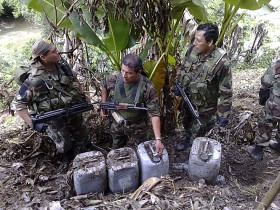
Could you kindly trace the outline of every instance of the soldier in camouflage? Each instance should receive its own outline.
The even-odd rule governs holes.
[[[31,128],[40,133],[47,132],[48,136],[53,140],[59,153],[63,153],[63,169],[66,169],[69,163],[74,156],[74,152],[78,153],[81,151],[73,151],[73,148],[80,150],[81,149],[89,147],[91,144],[89,135],[83,118],[81,114],[76,115],[72,117],[60,117],[46,123],[34,123],[30,116],[44,112],[67,107],[82,101],[82,90],[76,77],[67,63],[61,59],[55,46],[55,45],[42,40],[39,40],[32,45],[32,57],[30,58],[31,72],[28,77],[23,83],[14,99],[12,104],[13,108],[17,113]]]
[[[229,62],[225,51],[215,46],[219,33],[217,26],[209,23],[198,25],[195,35],[195,39],[193,44],[187,52],[181,69],[178,71],[177,78],[179,82],[189,97],[191,102],[199,113],[202,123],[201,127],[194,118],[193,118],[186,105],[182,106],[183,125],[186,132],[186,139],[177,145],[177,150],[180,151],[186,149],[192,142],[193,138],[204,135],[213,128],[217,120],[218,120],[220,127],[225,127],[228,123],[228,118],[232,103],[232,76]],[[174,90],[175,95],[179,95],[178,90]]]
[[[269,145],[273,149],[280,152],[280,137],[279,133],[280,109],[280,59],[278,58],[277,60],[272,62],[271,66],[266,70],[261,78],[261,82],[262,88],[268,92],[267,96],[264,101],[266,101],[264,105],[265,105],[263,109],[259,118],[258,124],[258,128],[256,134],[254,142],[256,146],[249,146],[246,148],[250,156],[255,159],[259,161],[263,159],[263,149]],[[275,133],[275,137],[276,142],[269,143],[271,139],[273,133]],[[260,93],[260,98],[264,97]],[[277,132],[272,132],[275,130]]]
[[[101,94],[102,102],[111,101],[122,103],[136,104],[141,104],[148,108],[148,110],[117,110],[110,114],[112,114],[111,134],[113,138],[113,142],[112,149],[117,149],[126,145],[129,137],[137,144],[139,144],[145,141],[149,140],[148,126],[150,117],[156,142],[155,143],[157,153],[162,153],[163,145],[161,142],[160,121],[160,114],[158,105],[158,101],[155,88],[149,79],[141,74],[142,70],[142,61],[136,54],[127,54],[122,61],[121,72],[112,74],[102,81]],[[107,117],[108,115],[107,110],[101,110],[101,117]]]

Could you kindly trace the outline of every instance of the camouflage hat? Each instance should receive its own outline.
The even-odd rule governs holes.
[[[44,54],[48,51],[52,44],[47,42],[43,40],[39,40],[35,42],[32,46],[32,55],[31,60],[34,60],[35,62],[35,59]]]

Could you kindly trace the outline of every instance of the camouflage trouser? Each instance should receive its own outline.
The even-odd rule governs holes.
[[[113,139],[113,143],[112,148],[115,149],[123,147],[127,144],[128,138],[132,138],[130,139],[135,142],[137,145],[143,142],[148,140],[149,131],[148,126],[149,128],[147,120],[142,120],[137,122],[131,123],[118,124],[114,119],[111,125],[111,134]]]
[[[48,123],[49,127],[48,126],[47,132],[48,136],[53,140],[59,153],[65,153],[71,150],[71,149],[75,149],[75,153],[77,154],[83,151],[90,143],[90,136],[87,129],[85,122],[82,115],[80,114],[74,116],[66,118],[59,118],[55,120],[53,120]]]
[[[217,120],[216,113],[213,112],[215,111],[204,113],[199,112],[200,120],[202,125],[200,126],[195,118],[192,116],[187,107],[184,106],[182,110],[183,126],[185,130],[186,136],[186,138],[190,138],[192,140],[196,137],[202,137],[214,127]]]
[[[258,129],[257,129],[254,142],[258,145],[264,146],[268,146],[269,142],[270,141],[272,136],[273,130],[276,130],[275,135],[275,140],[278,142],[280,142],[280,137],[279,133],[280,129],[279,125],[278,120],[274,119],[273,118],[272,116],[265,113],[265,111],[262,111],[258,121]]]

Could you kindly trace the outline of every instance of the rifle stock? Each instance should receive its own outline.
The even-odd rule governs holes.
[[[188,97],[183,89],[179,83],[177,79],[175,82],[175,84],[179,91],[184,101],[187,105],[189,109],[189,110],[194,118],[195,118],[199,125],[201,126],[202,124],[200,120],[199,114],[197,110],[195,110]]]

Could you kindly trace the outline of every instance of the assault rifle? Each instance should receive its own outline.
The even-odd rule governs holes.
[[[195,118],[200,126],[202,125],[200,119],[198,111],[194,109],[194,108],[185,92],[179,83],[177,79],[175,82],[175,84],[181,95],[184,101],[187,105],[189,109],[189,110],[194,118]]]
[[[55,119],[62,116],[65,117],[70,116],[88,111],[94,109],[93,103],[94,105],[95,103],[82,102],[82,103],[71,106],[72,107],[58,109],[56,110],[38,114],[39,115],[31,116],[33,123],[38,123],[45,122],[50,120]],[[102,152],[105,156],[109,153],[108,152],[102,148],[94,144],[91,144],[92,148]]]
[[[63,108],[47,112],[44,112],[31,117],[33,123],[38,123],[45,122],[50,120],[55,119],[58,117],[65,117],[70,116],[88,111],[94,109],[94,108],[93,104],[87,102],[83,102],[79,104],[77,104],[67,108]]]
[[[100,107],[101,109],[112,110],[121,110],[130,109],[145,110],[145,111],[148,110],[145,106],[144,108],[144,104],[130,104],[126,103],[112,102],[102,102],[100,103]]]

